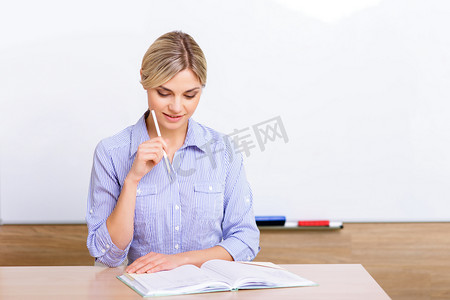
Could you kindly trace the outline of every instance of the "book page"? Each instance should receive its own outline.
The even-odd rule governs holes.
[[[208,275],[208,273],[193,265],[186,265],[167,271],[161,271],[156,273],[144,274],[126,274],[134,279],[140,284],[133,287],[140,289],[144,286],[145,290],[141,293],[148,295],[162,295],[188,293],[215,290],[229,290],[230,288],[226,283],[220,282]]]
[[[300,286],[307,286],[316,285],[315,283],[300,277],[297,275],[285,270],[277,268],[273,268],[266,266],[261,266],[221,260],[213,260],[207,262],[202,265],[202,268],[211,270],[225,277],[229,278],[233,289],[240,288],[238,289],[247,288],[279,287]]]
[[[285,269],[271,262],[263,262],[245,261],[238,261],[237,263],[253,265],[259,266],[272,267],[270,268],[285,270]]]

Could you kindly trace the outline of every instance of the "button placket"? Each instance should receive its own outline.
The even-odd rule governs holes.
[[[173,233],[174,241],[173,239],[174,247],[178,251],[181,247],[181,234],[180,230],[181,220],[181,211],[180,190],[179,183],[177,180],[176,184],[172,185],[173,198],[175,211],[174,212],[174,219],[173,217],[174,222],[173,226],[174,230],[174,235]]]

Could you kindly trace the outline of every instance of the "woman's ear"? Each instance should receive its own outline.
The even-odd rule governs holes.
[[[140,75],[142,78],[143,71],[142,73],[142,69],[140,69]]]

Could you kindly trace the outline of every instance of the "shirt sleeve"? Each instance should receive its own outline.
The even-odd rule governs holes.
[[[223,229],[223,241],[218,244],[228,251],[235,261],[250,261],[255,258],[260,249],[259,244],[259,239],[260,233],[257,227],[253,211],[253,200],[251,188],[246,178],[244,168],[242,155],[233,155],[227,177],[224,194],[224,217],[222,225]]]
[[[98,261],[110,267],[115,267],[121,264],[127,256],[131,241],[124,251],[119,249],[112,241],[106,225],[106,220],[112,212],[117,202],[121,189],[113,165],[111,157],[101,141],[97,146],[95,150],[88,196],[86,218],[88,229],[87,246],[90,253]]]

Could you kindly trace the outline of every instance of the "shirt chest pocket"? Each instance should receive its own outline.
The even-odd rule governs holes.
[[[224,185],[220,183],[216,182],[199,182],[194,184],[194,208],[196,213],[200,219],[214,219],[223,218],[224,189]]]
[[[144,222],[148,221],[148,217],[152,216],[157,215],[162,208],[158,208],[158,198],[157,187],[153,183],[149,185],[144,185],[138,188],[136,194],[136,209],[135,220],[137,223]]]

